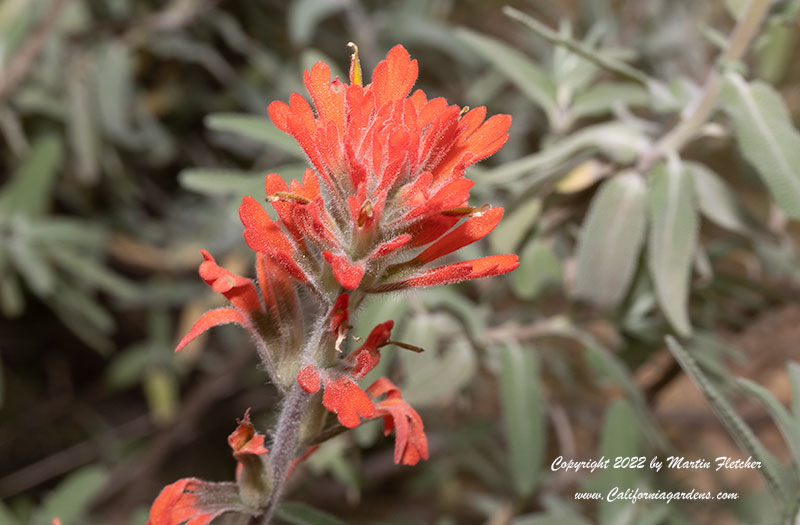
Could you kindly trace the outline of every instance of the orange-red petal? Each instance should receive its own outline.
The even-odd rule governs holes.
[[[232,308],[219,308],[204,313],[194,324],[189,331],[181,340],[176,347],[175,352],[179,351],[195,338],[212,327],[226,324],[235,323],[245,327],[249,327],[245,318],[238,310]]]

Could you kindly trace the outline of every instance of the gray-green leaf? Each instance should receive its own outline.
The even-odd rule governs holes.
[[[645,185],[640,176],[631,171],[616,176],[604,183],[590,205],[589,211],[580,231],[577,254],[577,273],[574,293],[576,297],[588,300],[602,307],[611,308],[617,306],[625,294],[632,279],[644,238],[646,219],[646,196]]]
[[[204,123],[211,130],[233,133],[251,140],[271,146],[283,152],[304,160],[305,155],[292,137],[286,134],[273,125],[267,118],[254,115],[231,113],[217,113],[206,116]]]
[[[538,358],[533,349],[520,347],[517,342],[506,344],[502,351],[502,374],[500,378],[500,384],[504,423],[508,445],[508,453],[509,469],[515,490],[519,496],[526,497],[532,494],[540,478],[545,446],[545,428],[543,410],[543,396],[540,383]]]
[[[527,57],[514,48],[493,38],[460,27],[456,32],[456,36],[487,60],[521,90],[526,95],[546,112],[552,122],[555,115],[556,107],[555,95],[556,89],[553,81],[547,73]]]
[[[787,108],[780,96],[772,87],[762,82],[747,83],[741,76],[735,73],[728,73],[722,94],[725,110],[733,120],[735,132],[743,155],[753,166],[763,179],[776,202],[791,218],[800,219],[800,135],[793,125]]]
[[[690,173],[678,162],[666,164],[658,164],[650,171],[650,184],[648,196],[651,224],[649,240],[648,265],[659,303],[665,315],[677,333],[683,336],[689,336],[692,330],[688,314],[688,300],[692,257],[694,253],[698,229],[697,211],[695,207],[693,182]]]
[[[705,166],[695,162],[687,162],[683,165],[693,178],[699,208],[702,214],[719,226],[738,233],[747,233],[749,229],[741,206],[735,194],[720,176]]]

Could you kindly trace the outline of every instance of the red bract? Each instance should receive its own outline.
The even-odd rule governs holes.
[[[147,525],[207,525],[215,518],[226,512],[249,512],[241,503],[237,495],[236,485],[232,483],[212,483],[193,478],[185,478],[166,486],[155,500],[151,508]]]
[[[258,514],[257,510],[266,504],[269,496],[269,487],[271,483],[268,459],[268,450],[263,446],[265,435],[256,433],[250,421],[249,408],[235,430],[228,436],[228,442],[238,463],[236,475],[237,483],[214,483],[192,478],[184,478],[165,487],[156,499],[151,508],[148,525],[205,525],[224,512],[236,512],[248,514]]]
[[[501,264],[477,261],[431,278],[425,265],[487,235],[499,222],[503,208],[475,210],[467,205],[472,182],[463,178],[466,167],[496,152],[507,140],[511,116],[498,114],[486,120],[486,108],[469,109],[447,104],[443,98],[430,99],[419,89],[409,96],[419,68],[402,46],[397,45],[375,69],[372,83],[362,87],[357,54],[352,63],[349,85],[331,77],[329,66],[320,62],[305,73],[304,81],[313,102],[313,108],[301,95],[293,94],[288,102],[270,103],[269,114],[277,127],[295,137],[315,169],[307,171],[302,184],[294,181],[288,187],[275,173],[266,177],[266,194],[280,218],[275,223],[255,200],[247,196],[240,209],[247,245],[285,266],[288,273],[327,291],[324,267],[342,289],[355,291],[368,279],[367,291],[380,292],[415,286],[428,286],[505,273],[516,268],[517,256],[511,255]],[[414,253],[418,248],[434,242],[425,251]],[[464,223],[449,232],[462,218]]]
[[[303,75],[313,106],[296,92],[285,102],[272,102],[268,112],[277,127],[295,138],[311,162],[301,181],[286,182],[274,173],[265,178],[266,200],[274,207],[274,220],[255,197],[245,197],[239,209],[246,243],[256,252],[257,283],[221,268],[206,251],[199,272],[208,285],[226,297],[231,305],[203,314],[178,345],[177,351],[210,327],[231,322],[249,330],[268,373],[284,398],[268,452],[262,435],[256,433],[247,415],[228,439],[237,463],[236,484],[213,484],[185,478],[165,488],[151,509],[151,524],[204,523],[229,510],[265,515],[267,522],[281,497],[287,476],[330,434],[320,404],[337,418],[339,425],[350,429],[369,419],[382,418],[385,432],[396,431],[394,461],[411,466],[428,457],[428,445],[422,419],[387,378],[378,378],[365,392],[358,383],[379,364],[381,347],[391,344],[417,352],[422,349],[389,340],[394,321],[378,324],[360,346],[345,356],[352,312],[369,294],[445,284],[507,273],[519,266],[516,254],[497,255],[466,261],[436,262],[485,237],[499,223],[504,209],[468,205],[473,182],[465,178],[465,168],[499,150],[507,140],[511,117],[503,114],[486,118],[486,108],[468,109],[449,104],[442,98],[429,99],[421,89],[410,93],[419,73],[417,64],[399,44],[376,67],[370,84],[364,86],[357,51],[353,55],[348,84],[331,78],[330,67],[319,62]]]
[[[365,392],[355,382],[363,377],[379,363],[381,347],[391,343],[388,339],[394,322],[388,321],[375,327],[362,345],[332,368],[320,371],[313,365],[304,366],[298,374],[298,383],[306,392],[316,393],[324,383],[323,404],[328,410],[336,414],[341,425],[352,429],[361,424],[361,418],[370,419],[380,417],[384,419],[385,435],[396,429],[395,462],[413,466],[421,459],[428,459],[427,441],[420,416],[403,400],[399,389],[385,377],[377,379]],[[381,395],[386,395],[386,399],[375,402]]]

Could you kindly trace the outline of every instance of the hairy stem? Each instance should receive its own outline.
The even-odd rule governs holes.
[[[287,394],[275,431],[270,455],[273,483],[272,493],[270,503],[261,519],[261,525],[268,525],[281,499],[290,465],[296,456],[299,440],[301,422],[311,396],[302,389],[296,381]]]

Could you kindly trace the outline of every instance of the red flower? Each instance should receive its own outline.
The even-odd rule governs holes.
[[[409,465],[414,465],[421,459],[428,459],[428,447],[422,420],[416,411],[403,399],[399,390],[391,381],[384,377],[375,381],[367,390],[367,394],[374,399],[386,394],[386,399],[375,403],[376,415],[383,417],[384,425],[384,434],[388,435],[392,430],[396,431],[394,462]]]
[[[238,463],[236,475],[237,483],[214,483],[192,478],[184,478],[165,487],[158,496],[151,507],[148,525],[204,525],[225,512],[236,512],[254,515],[267,503],[271,494],[271,483],[268,458],[268,450],[263,446],[265,435],[256,433],[250,421],[249,408],[235,430],[228,437],[228,442]]]
[[[323,404],[328,410],[336,414],[341,425],[350,428],[359,426],[362,419],[383,418],[385,435],[395,429],[396,433],[394,462],[413,466],[421,459],[428,459],[427,441],[421,419],[417,413],[402,397],[399,389],[385,377],[377,379],[365,392],[355,382],[363,377],[379,363],[381,347],[388,344],[393,322],[388,321],[375,327],[362,345],[331,369],[319,370],[313,363],[303,367],[298,374],[298,382],[305,391],[316,394],[324,383]],[[385,394],[385,399],[375,402]]]
[[[342,289],[357,290],[368,277],[367,291],[380,292],[415,286],[428,286],[505,273],[517,267],[517,256],[511,255],[429,270],[423,266],[487,235],[499,222],[503,209],[474,210],[467,205],[472,182],[463,178],[467,166],[495,153],[507,141],[511,117],[499,114],[486,120],[486,108],[469,109],[447,104],[443,98],[430,99],[419,89],[409,96],[419,68],[402,46],[397,45],[376,68],[370,85],[362,86],[360,67],[356,53],[351,64],[350,83],[345,85],[337,78],[331,79],[330,68],[320,61],[303,77],[314,108],[301,96],[293,93],[288,103],[274,101],[269,107],[270,116],[278,128],[294,136],[315,168],[306,172],[302,183],[294,181],[289,187],[275,173],[266,177],[266,192],[279,218],[275,223],[255,200],[247,196],[240,209],[248,246],[274,260],[299,281],[307,282],[329,294],[334,293],[325,279],[325,268]],[[416,249],[431,244],[419,254]]]
[[[160,493],[154,502],[151,508],[147,525],[207,525],[215,518],[226,512],[244,512],[256,514],[240,504],[235,483],[215,483],[207,482],[194,478],[184,478],[166,486]]]

